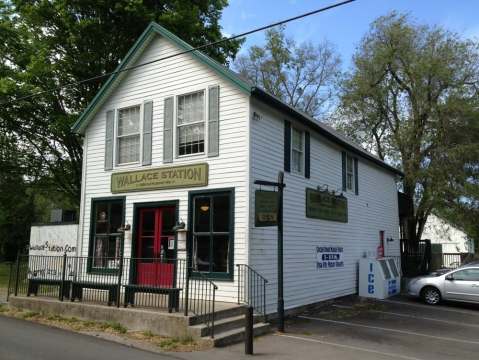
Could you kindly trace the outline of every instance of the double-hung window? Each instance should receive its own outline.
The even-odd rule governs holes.
[[[140,105],[121,109],[118,112],[117,139],[117,164],[125,164],[139,162],[140,158]]]
[[[205,95],[204,90],[195,92],[179,96],[178,95],[177,102],[177,155],[179,156],[204,153],[205,149]]]
[[[347,190],[353,190],[354,186],[354,158],[349,155],[346,155],[346,184]]]
[[[293,127],[292,130],[291,152],[292,160],[292,171],[295,173],[302,174],[304,170],[304,149],[303,132]]]
[[[124,203],[123,199],[114,199],[110,200],[94,200],[92,205],[91,230],[91,237],[89,253],[90,267],[91,270],[117,269],[121,251],[122,241],[120,229],[123,223],[124,213]]]
[[[193,219],[192,246],[192,266],[194,271],[206,273],[215,277],[232,277],[233,263],[233,221],[234,196],[232,191],[223,191],[219,192],[196,194],[192,196],[191,201]]]

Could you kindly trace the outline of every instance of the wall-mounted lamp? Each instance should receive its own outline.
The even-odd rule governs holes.
[[[261,121],[261,115],[259,113],[255,112],[253,112],[253,120],[259,121],[260,119]]]
[[[184,222],[182,221],[178,223],[173,227],[173,231],[175,231],[177,235],[177,240],[180,241],[186,241],[187,234],[187,230]]]

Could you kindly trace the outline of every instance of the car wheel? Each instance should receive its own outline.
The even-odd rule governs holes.
[[[422,290],[422,298],[426,304],[433,305],[434,305],[438,304],[441,300],[441,295],[438,289],[437,289],[433,287],[426,287],[426,288]]]

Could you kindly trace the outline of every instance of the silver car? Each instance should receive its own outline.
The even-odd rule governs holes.
[[[409,295],[422,298],[425,303],[433,305],[437,304],[442,300],[447,300],[474,303],[479,303],[479,262],[473,262],[452,270],[448,270],[438,271],[425,276],[422,276],[411,279],[407,286],[407,290]]]

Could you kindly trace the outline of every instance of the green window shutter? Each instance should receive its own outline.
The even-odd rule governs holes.
[[[153,104],[152,100],[144,103],[143,129],[143,138],[142,165],[151,165],[152,161],[152,126]]]
[[[347,182],[346,175],[346,152],[344,151],[342,151],[342,187],[343,191],[346,191],[347,189],[346,180]]]
[[[359,194],[358,183],[358,159],[356,158],[354,158],[354,170],[355,188],[355,194],[357,195]]]
[[[105,170],[113,170],[113,163],[114,141],[114,121],[115,115],[114,110],[110,110],[106,113],[105,136],[105,153],[104,166]]]
[[[284,171],[289,172],[290,172],[291,163],[291,123],[285,119],[284,124]]]
[[[171,163],[173,160],[173,126],[174,120],[173,122],[174,112],[174,97],[169,97],[164,100],[164,118],[163,141],[163,163]]]
[[[208,156],[210,157],[219,155],[219,86],[213,86],[209,88],[208,99],[208,107],[209,105],[208,114]]]
[[[304,166],[305,172],[305,178],[310,178],[310,134],[307,130],[305,133],[305,168]]]

